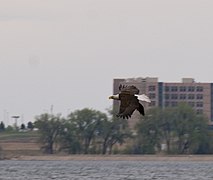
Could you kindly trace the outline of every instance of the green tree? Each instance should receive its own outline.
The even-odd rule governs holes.
[[[202,115],[196,115],[196,114],[191,107],[186,104],[180,104],[175,110],[174,118],[175,120],[175,133],[177,136],[178,143],[177,144],[177,152],[181,154],[186,153],[208,153],[213,150],[211,150],[210,141],[211,137],[209,132],[208,131],[208,127],[207,123],[208,121],[206,117]]]
[[[191,139],[188,141],[192,142],[189,144],[189,152],[195,154],[209,154],[213,153],[213,143],[212,145],[213,138],[213,134],[212,136],[211,131],[208,130],[207,123],[207,118],[206,118],[202,116],[197,116],[196,119],[196,121],[194,125],[194,128],[189,138]]]
[[[160,136],[161,141],[163,142],[165,141],[166,146],[166,150],[168,154],[171,153],[171,148],[172,142],[174,138],[174,130],[175,128],[173,115],[174,113],[174,108],[165,108],[163,111],[162,108],[160,114],[159,119],[161,120],[157,123],[159,124]]]
[[[80,154],[82,152],[82,148],[80,140],[78,139],[78,135],[77,133],[78,131],[74,125],[75,124],[70,123],[70,121],[66,121],[63,128],[63,131],[61,131],[60,136],[61,148],[59,149],[68,152],[70,154]]]
[[[0,126],[0,132],[4,131],[5,129],[5,125],[3,121],[1,121]]]
[[[207,129],[207,121],[205,117],[196,115],[192,108],[186,104],[179,104],[177,107],[160,109],[159,108],[150,110],[144,120],[140,121],[137,127],[138,136],[137,140],[139,141],[136,143],[140,145],[139,149],[141,153],[153,153],[157,152],[161,150],[161,145],[165,143],[167,148],[167,153],[176,153],[180,154],[189,153],[206,153],[211,151],[211,145],[208,143],[211,136],[210,135]]]
[[[113,146],[118,143],[119,144],[121,145],[126,142],[125,141],[126,139],[131,137],[131,133],[128,128],[128,124],[126,120],[120,119],[115,116],[114,115],[113,111],[110,111],[109,109],[110,118],[105,120],[106,121],[102,121],[102,123],[100,127],[100,134],[102,141],[102,154],[106,154],[108,150],[109,155],[110,154],[112,153]]]
[[[173,117],[174,115],[174,121],[175,131],[174,129],[177,139],[177,145],[176,150],[177,148],[177,153],[183,154],[184,152],[185,154],[189,147],[189,138],[194,128],[194,124],[196,120],[196,116],[192,108],[186,104],[180,104],[178,107],[174,108]]]
[[[21,130],[25,130],[26,129],[25,124],[22,123],[21,126]]]
[[[150,154],[154,154],[157,147],[159,150],[160,146],[161,135],[160,128],[159,129],[160,125],[159,117],[163,116],[162,115],[161,109],[155,108],[157,109],[150,109],[147,113],[145,117],[139,121],[140,122],[136,125],[137,133],[137,137],[136,144],[132,147],[134,147],[133,152],[134,153]]]
[[[34,128],[34,126],[32,122],[30,120],[27,124],[27,128],[31,130],[31,132]]]
[[[49,114],[45,113],[46,114],[41,114],[41,115],[36,117],[35,126],[35,127],[39,129],[41,135],[40,140],[43,146],[41,147],[43,148],[45,153],[53,154],[54,152],[54,145],[58,144],[57,143],[57,138],[58,138],[60,133],[62,130],[64,120],[58,115]]]
[[[15,130],[13,126],[10,125],[9,124],[5,130],[8,132],[11,132]]]
[[[89,152],[89,148],[91,144],[92,140],[96,139],[95,138],[98,134],[99,133],[98,130],[101,122],[107,119],[107,118],[106,114],[99,111],[94,110],[86,108],[85,108],[81,110],[77,110],[69,115],[68,118],[68,119],[72,125],[72,126],[76,131],[75,133],[82,147],[81,148],[84,154],[88,154]]]

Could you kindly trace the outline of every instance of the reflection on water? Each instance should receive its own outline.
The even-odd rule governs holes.
[[[0,161],[0,180],[35,180],[33,179],[42,180],[54,179],[61,180],[94,180],[98,179],[105,180],[148,180],[152,179],[159,180],[213,180],[213,162],[201,161],[158,161]]]

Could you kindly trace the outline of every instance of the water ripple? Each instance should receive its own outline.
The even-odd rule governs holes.
[[[126,180],[166,180],[170,179],[189,180],[213,180],[213,162],[207,161],[164,161],[0,161],[0,180],[52,180],[56,179],[63,180]]]

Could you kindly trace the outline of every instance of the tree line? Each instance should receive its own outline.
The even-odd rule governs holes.
[[[34,128],[34,126],[32,122],[30,120],[27,124],[27,127],[23,122],[20,127],[20,128],[9,125],[8,124],[7,128],[2,120],[0,123],[0,132],[8,131],[6,132],[14,131],[15,129],[18,130],[16,129],[24,130],[28,130],[26,129],[30,130],[33,130]]]
[[[122,145],[131,135],[127,125],[127,121],[115,118],[113,115],[109,117],[106,114],[96,110],[86,108],[81,110],[77,110],[69,114],[67,118],[64,118],[59,115],[48,114],[46,113],[36,117],[36,120],[34,124],[39,130],[41,135],[40,140],[42,147],[43,151],[47,153],[52,154],[57,151],[64,151],[71,154],[101,154],[112,153],[113,147],[116,144]]]
[[[197,115],[191,107],[186,104],[181,104],[173,108],[166,108],[162,109],[158,108],[151,109],[147,112],[146,116],[141,118],[133,130],[129,129],[127,120],[117,118],[111,110],[108,114],[95,110],[86,108],[81,110],[77,110],[71,113],[65,118],[61,117],[60,115],[44,114],[37,116],[34,126],[38,128],[41,134],[40,141],[44,152],[52,154],[53,153],[63,151],[72,154],[107,154],[115,153],[138,154],[154,154],[158,153],[175,154],[206,154],[213,153],[213,135],[211,130],[209,130],[206,117],[202,115]]]
[[[148,110],[145,116],[140,118],[134,129],[129,130],[128,121],[132,121],[117,118],[113,110],[109,110],[107,114],[93,109],[86,108],[72,112],[65,118],[58,114],[46,113],[36,116],[34,123],[30,122],[26,126],[31,129],[38,128],[40,137],[39,142],[44,153],[52,154],[54,153],[65,152],[71,154],[110,154],[114,153],[135,154],[154,154],[158,153],[171,154],[209,154],[213,153],[213,132],[208,125],[208,119],[203,115],[197,115],[193,109],[186,104],[180,104],[176,107],[170,108],[155,108]],[[0,122],[0,131],[5,129],[4,124]]]
[[[176,107],[172,108],[158,109],[160,108],[151,109],[143,120],[138,123],[137,133],[138,133],[135,144],[134,153],[142,153],[147,154],[152,153],[163,152],[169,154],[209,154],[213,153],[213,132],[208,125],[208,119],[203,115],[197,115],[193,109],[189,105],[185,104],[180,104]],[[164,146],[162,149],[162,144]]]

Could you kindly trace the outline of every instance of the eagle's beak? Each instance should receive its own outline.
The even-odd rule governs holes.
[[[112,96],[109,96],[109,99],[112,99]]]

